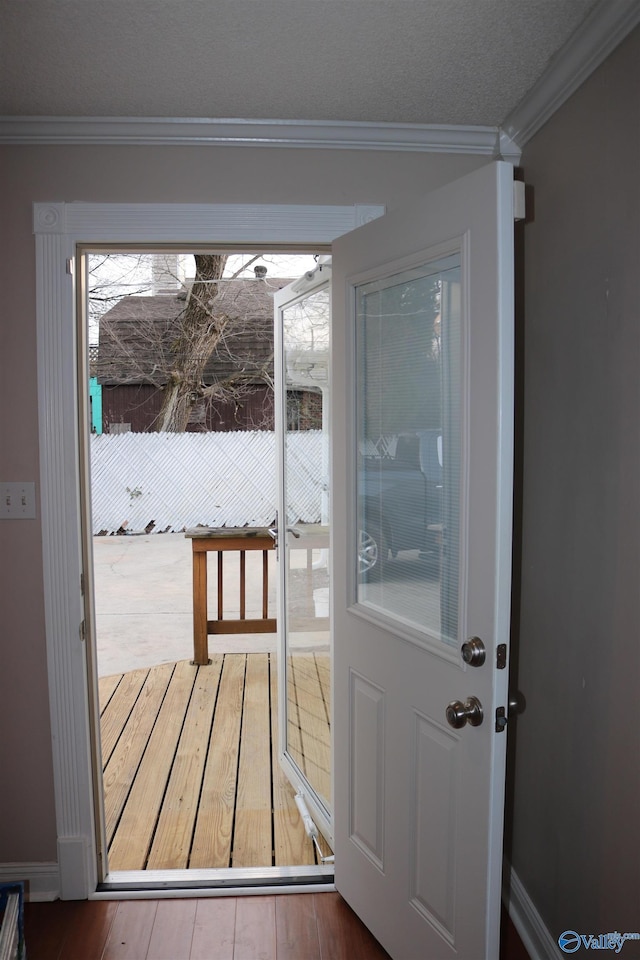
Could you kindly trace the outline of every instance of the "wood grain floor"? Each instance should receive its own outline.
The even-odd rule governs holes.
[[[57,901],[53,903],[26,903],[25,908],[25,930],[28,960],[389,960],[387,954],[337,893],[199,899],[114,901]],[[500,960],[530,960],[515,930],[505,914]],[[439,960],[415,956],[397,960]]]
[[[304,829],[290,784],[278,763],[277,680],[273,654],[215,654],[209,666],[196,667],[186,660],[99,679],[105,817],[110,871],[307,865],[316,863],[316,852]],[[305,770],[305,750],[316,777],[323,776],[322,787],[329,792],[329,730],[325,720],[323,743],[319,741],[318,724],[310,725],[327,696],[325,671],[316,666],[313,653],[299,660],[289,713],[302,728],[297,730],[301,767]]]

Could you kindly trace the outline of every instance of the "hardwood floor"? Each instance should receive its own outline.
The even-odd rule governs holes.
[[[53,903],[26,903],[25,908],[25,936],[28,960],[388,960],[389,956],[337,893],[322,893],[199,899],[104,901],[57,901]],[[530,960],[511,922],[504,914],[502,945],[498,960]],[[397,960],[440,960],[415,956]]]
[[[294,792],[279,765],[277,754],[277,691],[275,657],[265,654],[214,654],[211,665],[198,667],[184,661],[102,678],[99,682],[105,815],[110,871],[305,865],[317,863],[314,846],[306,834],[294,798]],[[326,743],[318,747],[318,724],[312,727],[310,719],[326,698],[324,673],[311,654],[300,658],[297,684],[291,686],[290,716],[302,718],[296,741],[301,744],[300,765],[304,771],[305,751],[316,775],[320,765],[328,779],[328,721],[324,726]]]

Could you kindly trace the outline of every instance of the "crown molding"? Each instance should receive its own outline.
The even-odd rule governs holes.
[[[463,154],[501,158],[517,164],[523,147],[555,112],[640,22],[640,0],[600,0],[568,42],[556,55],[540,78],[501,126],[443,125],[335,121],[178,118],[11,116],[0,117],[0,145],[213,145],[283,147]]]
[[[640,22],[640,0],[600,0],[570,39],[552,60],[546,70],[523,99],[502,124],[501,132],[521,149]]]
[[[466,154],[495,156],[499,139],[498,127],[330,121],[164,118],[103,117],[0,117],[0,143],[19,145],[69,145],[73,144],[116,145],[230,145],[398,151]]]

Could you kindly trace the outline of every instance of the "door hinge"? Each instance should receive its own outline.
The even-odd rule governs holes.
[[[513,203],[514,221],[526,220],[526,185],[523,181],[513,180]]]
[[[498,644],[496,651],[496,669],[505,669],[507,661],[507,644]]]
[[[74,258],[66,258],[66,273],[71,276],[75,275],[74,274]]]
[[[497,733],[504,732],[507,725],[508,721],[507,715],[505,707],[499,707],[496,709],[495,720],[495,732]]]
[[[86,622],[87,621],[83,620],[80,625],[79,630],[79,634],[81,642],[86,642]]]
[[[85,581],[84,574],[81,573],[80,578],[80,585],[81,595],[84,596],[85,594]]]

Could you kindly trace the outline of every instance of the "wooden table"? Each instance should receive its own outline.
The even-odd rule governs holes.
[[[277,631],[277,619],[268,617],[268,553],[275,549],[275,541],[267,528],[215,528],[199,527],[185,531],[185,536],[192,540],[193,582],[194,664],[205,665],[211,662],[208,657],[208,636],[223,634],[266,633]],[[262,596],[262,617],[258,619],[246,619],[246,551],[262,550],[263,556]],[[224,617],[223,578],[223,555],[229,551],[240,552],[240,618],[230,619]],[[207,556],[209,552],[217,552],[217,617],[213,620],[208,620],[207,579]]]

